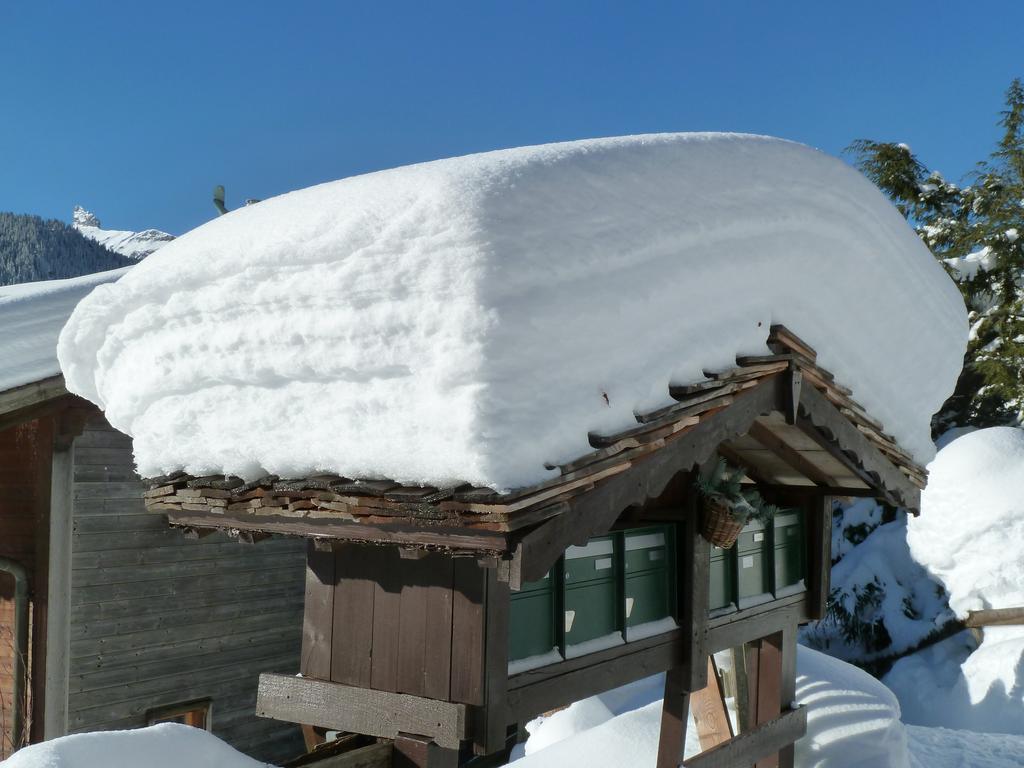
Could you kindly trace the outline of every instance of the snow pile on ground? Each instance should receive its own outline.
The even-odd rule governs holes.
[[[56,349],[59,333],[78,302],[97,285],[114,281],[127,272],[127,268],[67,279],[0,286],[0,392],[61,374]]]
[[[175,239],[173,235],[156,229],[148,229],[141,232],[103,229],[99,219],[92,213],[76,205],[72,215],[73,227],[84,236],[97,242],[115,252],[133,259],[140,260],[146,257],[171,241]]]
[[[910,554],[907,542],[907,517],[901,514],[893,521],[880,524],[882,510],[873,500],[862,499],[844,510],[840,524],[833,527],[833,553],[843,555],[831,571],[832,602],[828,618],[801,628],[801,642],[843,660],[864,664],[906,653],[945,628],[955,617],[949,607],[945,590]]]
[[[383,171],[286,194],[221,216],[158,250],[123,280],[83,301],[62,334],[59,355],[71,390],[101,405],[113,426],[133,436],[140,473],[147,476],[182,468],[192,473],[300,476],[319,471],[441,485],[463,481],[504,489],[547,478],[544,462],[566,461],[589,451],[588,431],[608,432],[635,425],[634,412],[667,404],[669,383],[699,380],[703,369],[731,367],[738,353],[764,353],[770,324],[783,323],[819,350],[819,359],[922,463],[930,458],[929,419],[949,394],[961,368],[968,327],[962,298],[951,280],[885,197],[850,166],[802,145],[764,137],[720,134],[666,134],[581,141],[499,151]]]
[[[2,763],[5,768],[140,768],[184,768],[268,768],[268,764],[253,760],[206,731],[175,723],[165,723],[142,729],[74,734],[24,748]]]
[[[926,728],[918,726],[906,726],[911,756],[911,768],[1012,768],[1024,764],[1024,741],[1021,737],[941,728]]]
[[[1019,554],[1024,533],[1024,429],[997,427],[964,434],[943,448],[929,467],[929,484],[922,497],[922,516],[909,523],[908,539],[912,556],[947,586],[952,609],[962,618],[972,609],[1024,607],[1024,561]],[[967,632],[899,661],[884,679],[902,702],[908,723],[962,727],[987,731],[1024,734],[1024,627],[986,627],[980,647]]]
[[[905,729],[899,719],[899,706],[895,698],[882,684],[859,669],[801,646],[798,650],[797,702],[808,706],[808,732],[797,744],[796,761],[797,768],[906,768],[910,766]],[[518,768],[610,768],[655,766],[657,752],[664,676],[658,676],[575,704],[547,718],[540,718],[527,726],[530,733],[521,757],[509,764]],[[691,717],[688,727],[685,755],[689,757],[701,751]]]

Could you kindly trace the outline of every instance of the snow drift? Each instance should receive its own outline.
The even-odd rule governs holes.
[[[797,668],[797,701],[808,707],[808,733],[796,743],[796,767],[801,768],[907,768],[910,764],[906,731],[900,720],[899,703],[883,685],[863,671],[810,649],[798,647]],[[536,720],[527,726],[530,735],[518,759],[509,764],[517,768],[642,768],[656,765],[664,676],[657,676],[571,705],[568,709]],[[691,716],[684,755],[689,758],[701,750]]]
[[[142,765],[151,768],[269,768],[268,764],[251,759],[206,731],[175,723],[165,723],[142,729],[75,734],[47,741],[21,749],[11,758],[3,762],[4,768],[137,768]]]
[[[962,435],[944,447],[929,467],[930,481],[922,496],[922,517],[909,521],[907,538],[912,556],[947,587],[951,609],[962,619],[971,610],[986,608],[1010,608],[1024,606],[1024,562],[1019,547],[1024,538],[1024,429],[997,426]],[[1024,734],[1024,626],[986,627],[980,646],[965,632],[898,662],[884,679],[903,701],[909,722]]]
[[[967,327],[963,302],[953,283],[884,196],[850,166],[804,146],[766,137],[714,134],[667,134],[581,141],[492,152],[372,173],[287,194],[222,216],[159,249],[114,286],[105,286],[81,303],[62,334],[58,352],[70,389],[103,407],[111,424],[134,437],[139,472],[299,476],[318,471],[432,484],[466,482],[506,489],[543,480],[545,462],[565,461],[588,451],[587,432],[621,429],[634,423],[633,412],[668,403],[668,384],[702,378],[702,369],[730,366],[737,353],[764,353],[770,324],[784,323],[819,349],[819,358],[922,463],[932,456],[928,420],[952,389],[962,363]]]

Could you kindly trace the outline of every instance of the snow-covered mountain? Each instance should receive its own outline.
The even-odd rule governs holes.
[[[103,229],[100,220],[92,213],[79,206],[75,206],[73,213],[73,227],[85,236],[124,256],[138,260],[142,259],[174,239],[173,235],[154,229],[149,229],[139,232]]]

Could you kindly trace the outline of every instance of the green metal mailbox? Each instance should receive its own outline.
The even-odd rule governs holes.
[[[671,599],[673,574],[670,529],[664,525],[624,531],[625,601],[626,627],[632,627],[666,618],[672,615]]]
[[[556,604],[553,586],[554,580],[550,572],[537,582],[524,583],[519,591],[511,594],[509,630],[509,660],[513,661],[549,653],[558,644],[555,629],[555,616]]]
[[[564,602],[565,642],[567,647],[612,634],[618,629],[618,585],[614,537],[594,538],[583,547],[573,546],[566,551],[564,562],[565,595]]]
[[[804,580],[805,576],[803,524],[803,516],[799,510],[788,510],[775,516],[774,525],[774,556],[775,596],[781,597],[801,591],[805,588]]]
[[[735,581],[736,553],[734,548],[725,549],[712,545],[710,554],[709,610],[714,611],[730,608],[735,608]]]
[[[769,532],[760,521],[750,521],[739,536],[736,546],[738,607],[744,608],[759,604],[772,599],[770,562],[772,553]]]

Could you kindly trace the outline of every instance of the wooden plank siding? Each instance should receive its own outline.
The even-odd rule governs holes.
[[[0,432],[0,556],[14,560],[25,567],[29,576],[30,606],[30,622],[34,630],[30,639],[29,678],[41,681],[45,673],[39,660],[46,655],[43,644],[45,623],[46,595],[46,506],[48,502],[49,471],[52,434],[50,421],[32,420]],[[10,755],[12,740],[9,705],[13,682],[14,646],[14,580],[5,574],[0,574],[0,703],[0,759]],[[31,711],[26,713],[36,730],[42,727],[41,696],[31,696]]]
[[[315,597],[306,607],[302,671],[304,676],[342,684],[445,701],[482,705],[485,697],[484,675],[485,599],[489,572],[471,558],[454,558],[447,554],[429,553],[410,559],[402,558],[397,548],[341,543],[334,548],[332,568],[323,563],[326,554],[310,546],[306,593]],[[332,578],[336,582],[328,587],[323,581]]]
[[[258,759],[278,762],[304,752],[299,726],[259,718],[254,715],[258,675],[263,672],[298,672],[302,625],[305,542],[293,539],[272,539],[253,545],[240,544],[219,533],[197,541],[186,539],[181,531],[168,528],[163,516],[146,512],[142,499],[143,485],[134,472],[130,440],[97,417],[75,441],[68,721],[70,732],[144,726],[150,709],[206,697],[212,698],[213,733]]]

